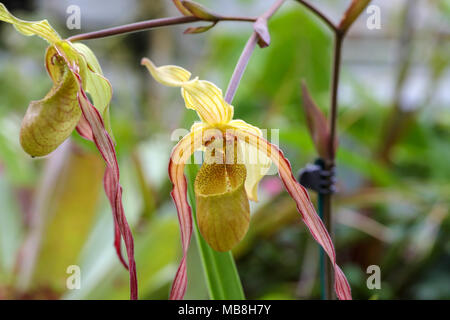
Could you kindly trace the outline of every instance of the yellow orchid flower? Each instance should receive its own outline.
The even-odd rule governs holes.
[[[27,36],[37,35],[49,43],[46,53],[45,62],[48,73],[53,82],[53,86],[49,93],[41,100],[31,102],[23,119],[20,134],[20,141],[24,151],[34,157],[47,155],[53,151],[70,136],[75,128],[82,137],[94,142],[106,163],[106,169],[104,177],[104,187],[112,208],[115,228],[115,248],[120,260],[125,267],[129,269],[130,275],[131,299],[137,299],[137,289],[136,268],[134,258],[133,238],[125,216],[122,204],[122,188],[119,182],[119,171],[114,144],[110,134],[108,107],[112,96],[112,91],[109,81],[103,77],[100,66],[93,52],[86,45],[79,43],[75,43],[62,39],[46,20],[36,21],[25,21],[14,17],[0,2],[0,20],[11,24],[21,33]],[[121,254],[121,238],[123,238],[127,249],[128,265]],[[88,92],[92,98],[92,104],[87,96]]]
[[[337,265],[334,247],[328,232],[316,212],[305,189],[298,183],[292,174],[290,163],[284,156],[280,149],[263,138],[260,129],[241,120],[233,120],[233,107],[225,101],[221,90],[211,82],[195,78],[191,79],[191,73],[181,67],[170,65],[157,67],[149,59],[144,58],[141,63],[146,66],[155,80],[167,86],[180,87],[187,108],[195,110],[202,122],[193,124],[189,134],[183,137],[173,149],[169,164],[169,177],[173,185],[172,196],[176,206],[180,224],[183,256],[172,286],[171,299],[182,299],[187,286],[186,257],[192,233],[192,222],[191,211],[187,198],[187,186],[183,169],[195,150],[204,150],[204,162],[195,179],[194,188],[196,198],[198,223],[201,234],[212,248],[218,251],[227,251],[236,245],[244,236],[247,231],[250,218],[248,200],[256,201],[257,184],[265,174],[271,163],[275,164],[285,187],[297,205],[298,210],[314,238],[325,250],[332,262],[335,272],[335,290],[339,299],[351,299],[350,288],[344,274]]]

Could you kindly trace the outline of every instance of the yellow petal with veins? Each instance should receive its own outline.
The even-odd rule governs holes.
[[[195,79],[183,84],[182,88],[182,92],[187,108],[196,110],[201,120],[211,125],[219,125],[228,123],[233,118],[233,107],[224,100],[222,92],[219,88],[209,81]]]
[[[247,177],[245,183],[245,188],[249,199],[253,201],[258,201],[257,194],[257,188],[258,184],[270,168],[272,162],[266,153],[245,141],[245,139],[240,139],[239,144],[242,155],[242,158],[246,167],[247,173]],[[235,130],[244,131],[248,131],[262,138],[262,133],[260,129],[247,123],[242,120],[233,120],[229,122],[228,126]]]
[[[51,44],[61,41],[61,39],[57,32],[51,27],[47,20],[35,21],[25,21],[17,18],[10,13],[2,3],[0,3],[0,20],[11,24],[21,33],[27,36],[37,35],[41,37],[47,41]]]
[[[155,79],[162,84],[174,87],[181,87],[184,100],[187,108],[195,110],[202,121],[212,126],[219,126],[225,124],[231,120],[233,116],[233,107],[225,101],[221,90],[211,82],[197,79],[190,80],[191,73],[180,67],[171,65],[156,67],[148,58],[142,58],[141,64],[145,65]]]
[[[149,71],[154,78],[159,82],[164,85],[174,87],[181,87],[185,82],[189,81],[190,77],[191,77],[191,73],[183,68],[173,65],[169,65],[158,67],[155,66],[152,61],[146,58],[141,59],[141,64],[145,66]]]

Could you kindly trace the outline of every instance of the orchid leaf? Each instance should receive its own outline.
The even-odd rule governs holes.
[[[57,32],[51,27],[47,20],[35,21],[27,21],[19,19],[12,15],[6,8],[3,3],[0,3],[0,20],[11,24],[21,33],[27,36],[37,35],[52,44],[59,42],[61,39]]]
[[[328,159],[330,156],[328,150],[330,135],[329,125],[325,116],[313,100],[305,83],[303,81],[302,86],[302,90],[303,106],[306,117],[306,121],[310,134],[315,146],[318,153],[322,158]]]

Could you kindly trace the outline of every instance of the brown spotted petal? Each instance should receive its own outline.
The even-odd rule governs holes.
[[[54,83],[54,85],[48,94],[41,100],[31,102],[28,108],[22,123],[20,135],[20,141],[23,148],[26,152],[32,156],[45,156],[54,150],[71,135],[77,124],[82,113],[77,100],[78,83],[64,61],[56,56],[52,46],[47,51],[47,69]]]
[[[241,164],[208,164],[204,163],[198,173],[194,185],[196,197],[197,211],[197,218],[200,231],[203,237],[214,250],[219,251],[227,251],[231,249],[242,240],[248,230],[250,217],[249,210],[249,203],[245,189],[246,167]]]

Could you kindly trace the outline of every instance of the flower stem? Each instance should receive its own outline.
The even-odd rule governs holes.
[[[327,146],[329,158],[324,160],[323,168],[328,171],[332,169],[335,165],[335,156],[336,150],[335,145],[337,121],[339,80],[341,60],[342,50],[342,45],[345,35],[337,26],[320,11],[304,0],[295,0],[307,8],[316,15],[333,31],[334,39],[334,43],[332,67],[331,94],[329,119],[330,123],[330,135]],[[335,298],[333,285],[334,281],[333,271],[333,267],[329,261],[323,258],[325,254],[321,248],[320,270],[321,294],[323,299],[331,300]],[[319,214],[332,239],[334,238],[333,231],[332,208],[332,194],[318,194],[318,208]]]
[[[192,16],[180,16],[178,17],[172,17],[148,20],[105,29],[97,31],[86,33],[76,35],[68,38],[67,40],[72,41],[76,41],[101,38],[117,35],[130,33],[160,27],[190,23],[200,21],[205,21],[205,20]],[[248,17],[238,17],[220,16],[215,20],[211,22],[228,21],[252,22],[256,21],[256,18]]]
[[[340,32],[336,32],[334,41],[333,62],[332,66],[333,70],[332,75],[332,85],[331,83],[332,90],[331,95],[330,118],[330,138],[328,142],[328,147],[330,156],[330,160],[334,162],[335,156],[335,143],[334,143],[336,136],[337,108],[338,110],[338,94],[339,80],[341,60],[343,36]]]
[[[258,41],[258,36],[256,32],[253,32],[246,44],[237,63],[229,83],[225,96],[225,101],[231,103],[234,97],[239,84],[247,65],[254,50]],[[260,16],[260,18],[268,20],[272,17],[285,1],[286,0],[277,0],[271,7]]]
[[[253,32],[246,44],[242,52],[229,83],[225,96],[225,101],[231,103],[233,99],[247,65],[257,43],[258,35],[254,32]]]
[[[338,29],[336,25],[327,17],[321,12],[312,5],[307,2],[303,0],[295,0],[298,2],[308,9],[320,18],[323,22],[327,24],[329,28],[333,30],[335,33],[338,32]]]

